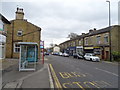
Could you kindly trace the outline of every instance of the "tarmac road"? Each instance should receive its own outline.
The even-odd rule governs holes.
[[[47,63],[49,63],[49,66],[51,70],[54,80],[57,89],[58,88],[82,88],[82,90],[86,90],[83,88],[118,88],[118,64],[116,63],[107,63],[102,61],[98,62],[87,61],[85,60],[79,59],[75,59],[71,57],[66,57],[58,56],[48,55],[50,56],[45,56],[48,58]]]

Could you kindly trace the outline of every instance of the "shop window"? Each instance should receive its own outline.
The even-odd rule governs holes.
[[[16,53],[20,52],[20,45],[15,43],[14,46],[14,52]]]
[[[101,54],[101,49],[99,48],[95,48],[94,50],[94,54],[99,55]]]

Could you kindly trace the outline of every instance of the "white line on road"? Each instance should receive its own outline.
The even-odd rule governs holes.
[[[52,75],[50,71],[49,65],[47,64],[49,77],[50,84],[50,88],[53,88],[54,90],[53,78],[52,80]]]
[[[118,75],[114,73],[101,69],[97,68],[95,68],[95,69],[108,73],[118,77]]]

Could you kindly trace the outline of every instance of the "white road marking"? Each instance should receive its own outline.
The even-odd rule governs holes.
[[[55,89],[54,88],[53,79],[52,80],[52,75],[50,71],[49,65],[47,64],[49,77],[50,87],[51,88]]]
[[[109,71],[97,68],[95,68],[95,69],[108,73],[118,77],[118,75],[114,73],[110,72]]]

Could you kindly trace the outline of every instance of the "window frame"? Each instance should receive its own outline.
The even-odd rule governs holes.
[[[96,36],[96,42],[97,44],[101,44],[101,39],[100,41],[101,36]],[[98,39],[98,37],[99,37],[99,38]]]
[[[18,43],[14,43],[14,53],[19,53],[20,52],[20,45]],[[18,45],[19,47],[15,46]],[[16,51],[16,49],[17,49],[17,50]]]
[[[106,35],[104,37],[104,43],[109,43],[109,37],[110,36]],[[106,39],[107,37],[107,41]]]
[[[23,31],[22,30],[18,30],[17,32],[17,36],[22,36],[23,35]],[[21,33],[21,35],[18,34]]]
[[[88,45],[88,38],[85,38],[85,45]]]

